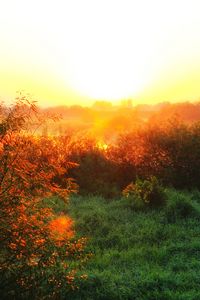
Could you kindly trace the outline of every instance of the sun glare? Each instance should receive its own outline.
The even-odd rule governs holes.
[[[91,104],[96,100],[119,100],[130,97],[138,102],[160,101],[167,95],[169,101],[183,96],[182,89],[184,85],[185,94],[194,97],[199,96],[199,74],[195,83],[182,81],[183,77],[188,79],[194,77],[194,68],[200,67],[199,49],[200,45],[199,30],[200,23],[199,18],[199,1],[170,0],[164,1],[154,0],[150,1],[144,0],[137,1],[129,0],[103,0],[99,1],[91,0],[78,0],[70,1],[58,0],[28,1],[22,0],[16,1],[9,0],[2,1],[1,8],[0,32],[1,42],[0,54],[1,58],[0,79],[2,96],[12,96],[18,90],[24,90],[36,96],[44,105],[77,104]]]
[[[85,51],[78,55],[74,54],[73,59],[74,63],[73,68],[73,72],[71,78],[72,87],[80,93],[95,99],[101,99],[116,100],[131,96],[142,90],[147,82],[151,79],[150,65],[148,62],[149,53],[144,53],[144,51],[138,53],[137,48],[131,52],[123,49],[123,45],[112,45],[105,51],[103,45],[97,49],[89,50],[89,47],[86,47]],[[145,69],[145,65],[150,67],[146,68]]]
[[[104,142],[103,141],[99,141],[96,146],[101,150],[106,151],[108,149],[108,145]]]
[[[131,12],[132,7],[131,2],[127,3],[130,10],[118,3],[113,7],[113,0],[106,5],[107,9],[105,11],[105,2],[101,5],[96,3],[89,2],[90,8],[93,13],[87,13],[83,23],[81,21],[82,26],[73,23],[73,33],[71,47],[69,51],[70,61],[69,78],[72,88],[81,94],[94,99],[98,99],[117,100],[135,95],[142,91],[152,80],[157,72],[156,67],[159,67],[160,59],[157,54],[157,45],[154,41],[154,37],[151,32],[147,35],[147,26],[146,22],[142,22],[138,15]],[[136,7],[141,13],[144,10],[140,4]],[[151,20],[151,27],[156,27],[155,21]],[[78,12],[77,16],[83,21],[83,16]],[[62,71],[64,76],[66,68],[63,64]],[[85,6],[80,5],[85,12]],[[114,14],[111,13],[114,7]],[[77,35],[80,39],[76,39]]]

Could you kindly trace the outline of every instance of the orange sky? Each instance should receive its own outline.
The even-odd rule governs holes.
[[[0,52],[0,97],[7,101],[14,98],[17,90],[24,90],[32,95],[42,105],[78,104],[89,105],[96,100],[111,100],[116,103],[125,98],[132,98],[134,103],[152,103],[164,101],[175,101],[196,100],[200,99],[200,0],[170,0],[166,1],[156,0],[100,0],[7,0],[0,2],[0,39],[1,43]]]

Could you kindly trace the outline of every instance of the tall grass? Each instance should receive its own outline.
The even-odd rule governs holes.
[[[87,266],[86,272],[89,278],[82,283],[79,291],[70,295],[71,299],[112,299],[161,300],[189,300],[200,299],[200,228],[199,223],[200,209],[199,192],[190,193],[190,194],[167,189],[167,199],[165,208],[134,210],[125,198],[109,201],[99,197],[72,197],[68,206],[67,211],[75,220],[76,231],[82,236],[88,236],[88,248],[94,254]],[[61,205],[59,210],[65,212],[65,208]],[[59,199],[57,203],[57,212],[59,205]]]

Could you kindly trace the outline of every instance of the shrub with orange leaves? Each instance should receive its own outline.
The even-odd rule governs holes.
[[[85,248],[86,239],[74,239],[73,222],[69,217],[62,216],[56,219],[51,209],[44,206],[42,199],[52,194],[57,194],[66,201],[70,191],[74,188],[72,180],[65,178],[66,187],[60,186],[54,180],[55,176],[66,174],[68,167],[74,164],[64,162],[58,145],[53,140],[46,137],[38,138],[28,134],[27,129],[30,121],[37,118],[37,107],[22,96],[13,107],[7,108],[0,106],[0,229],[1,233],[0,240],[0,291],[1,299],[37,299],[45,297],[61,299],[64,292],[66,298],[67,289],[75,289],[79,270],[86,259]]]

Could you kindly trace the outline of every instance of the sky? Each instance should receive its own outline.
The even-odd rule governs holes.
[[[200,0],[62,0],[0,0],[0,99],[8,102],[16,96],[17,90],[29,94],[43,106],[62,105],[89,105],[98,100],[107,100],[117,104],[123,99],[133,99],[133,103],[156,103],[166,101],[195,101],[200,99]]]

